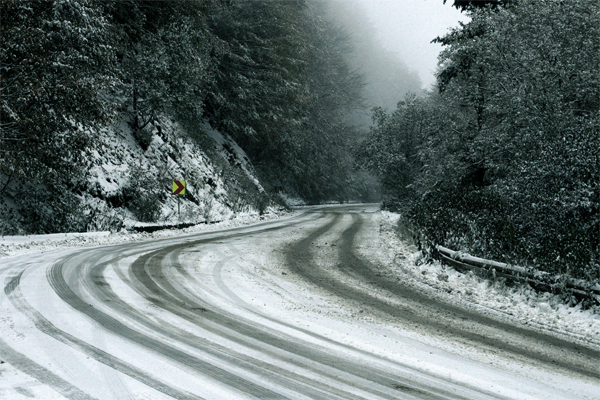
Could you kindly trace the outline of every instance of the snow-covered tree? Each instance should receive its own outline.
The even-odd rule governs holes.
[[[107,17],[113,25],[117,33],[114,45],[118,55],[117,71],[121,84],[115,96],[125,101],[123,105],[131,116],[131,125],[136,136],[151,123],[160,126],[160,117],[168,114],[172,117],[187,113],[198,120],[202,117],[207,84],[210,75],[211,61],[209,55],[211,44],[210,35],[207,31],[206,17],[210,9],[203,0],[179,2],[159,1],[148,2],[142,1],[116,1],[103,3]]]
[[[0,195],[22,200],[18,207],[35,198],[31,193],[35,191],[43,192],[37,198],[42,202],[53,196],[42,195],[47,188],[60,197],[69,190],[56,190],[58,186],[74,189],[81,185],[82,174],[88,161],[86,154],[93,145],[93,137],[86,128],[91,124],[106,121],[111,115],[111,109],[103,98],[115,81],[110,68],[115,55],[110,45],[110,31],[97,3],[66,0],[21,2],[8,0],[2,0],[0,4],[0,91],[1,123],[0,140]],[[37,205],[29,204],[30,212],[24,213],[31,224],[40,224],[44,219],[34,213]],[[58,198],[57,203],[47,209],[50,214],[65,214]],[[39,230],[53,229],[42,225]]]
[[[536,266],[551,272],[566,273],[593,281],[599,274],[600,170],[598,151],[600,147],[600,83],[598,69],[600,62],[600,7],[597,2],[575,0],[511,2],[501,6],[472,9],[470,21],[438,40],[446,47],[440,56],[438,91],[427,98],[429,111],[420,138],[419,157],[422,168],[413,174],[407,214],[421,228],[431,242],[510,262]],[[407,111],[401,107],[394,115],[380,119],[370,143],[380,143],[386,169],[396,164],[401,171],[403,155],[410,147],[397,138],[390,145],[378,139],[389,126],[397,136],[405,129],[415,130],[398,115]]]

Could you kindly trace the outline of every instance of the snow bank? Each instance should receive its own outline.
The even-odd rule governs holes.
[[[402,241],[399,237],[397,229],[400,215],[384,211],[380,215],[380,233],[379,242],[383,260],[391,271],[406,283],[428,291],[453,303],[461,303],[466,306],[478,308],[484,312],[502,316],[514,321],[519,321],[523,324],[567,335],[600,345],[600,314],[592,310],[582,310],[580,306],[570,307],[562,303],[560,297],[549,293],[539,293],[526,286],[509,287],[501,282],[494,282],[480,278],[471,273],[461,273],[438,262],[424,263],[419,252],[414,246]]]
[[[240,213],[225,221],[213,224],[199,224],[185,229],[169,229],[148,233],[129,232],[124,230],[116,233],[106,232],[72,233],[64,233],[43,235],[9,236],[0,237],[0,260],[4,257],[16,255],[50,251],[58,249],[78,247],[83,247],[118,244],[178,236],[186,234],[213,231],[241,226],[274,219],[289,214],[283,210],[270,207],[262,216],[257,212],[248,212]]]

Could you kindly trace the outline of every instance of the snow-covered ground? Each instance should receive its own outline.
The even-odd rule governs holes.
[[[254,251],[241,244],[235,244],[244,257],[237,257],[235,251],[227,263],[217,268],[221,284],[214,292],[224,291],[232,302],[270,321],[290,321],[286,333],[298,328],[332,341],[330,349],[355,356],[367,365],[371,362],[377,362],[356,351],[362,351],[406,368],[403,372],[410,376],[416,370],[426,376],[434,376],[468,385],[473,388],[486,388],[493,397],[521,399],[580,399],[600,399],[600,384],[594,384],[521,364],[506,358],[496,352],[472,347],[468,344],[445,339],[443,334],[436,336],[393,318],[372,314],[360,303],[340,299],[337,294],[307,283],[289,271],[284,257],[280,252]],[[501,318],[500,314],[510,317],[503,305],[513,303],[515,298],[510,290],[487,284],[471,276],[461,278],[459,274],[437,264],[417,265],[419,255],[415,248],[402,242],[396,234],[397,214],[383,212],[374,216],[373,222],[379,224],[379,234],[374,236],[368,226],[360,233],[357,248],[362,255],[380,266],[382,275],[394,279],[411,280],[412,284],[433,296],[443,297],[450,302],[477,309]],[[571,338],[575,337],[600,345],[600,318],[590,312],[559,307],[555,310],[546,305],[545,296],[528,292],[529,300],[522,312],[529,311],[527,323],[538,325],[544,330],[559,331]],[[328,271],[319,280],[331,275],[335,281],[344,282],[384,301],[390,301],[389,294],[353,277],[332,269],[332,253],[338,245],[339,233],[348,227],[351,220],[347,217],[336,230],[320,237],[312,243],[316,255],[321,254],[316,265],[320,271]],[[433,273],[453,276],[442,286],[423,278]],[[207,282],[212,278],[197,267],[195,276],[198,281]],[[553,323],[552,313],[564,313],[560,324]],[[466,298],[453,296],[447,291],[451,288],[455,296],[469,290],[473,293]],[[300,339],[314,341],[315,347],[323,343],[308,334]],[[219,255],[205,257],[205,263],[212,259],[218,265]],[[262,244],[268,249],[267,238]]]
[[[368,304],[341,296],[345,287],[361,295],[394,305],[408,314],[418,311],[419,304],[413,305],[351,272],[344,271],[339,259],[345,235],[361,222],[352,245],[358,255],[371,263],[383,278],[406,283],[431,297],[524,325],[534,326],[577,341],[600,345],[600,318],[589,311],[561,306],[551,297],[522,289],[510,289],[456,272],[438,264],[420,264],[417,250],[396,235],[397,214],[378,212],[375,206],[307,207],[293,214],[273,210],[265,216],[246,214],[218,224],[151,233],[102,233],[41,238],[5,238],[1,241],[0,272],[5,289],[0,299],[0,398],[19,399],[107,398],[156,399],[170,398],[166,393],[189,393],[212,400],[257,398],[244,390],[257,390],[292,398],[367,399],[426,398],[433,393],[443,393],[440,398],[600,399],[600,384],[590,378],[488,348],[416,325],[412,321],[372,310]],[[151,276],[171,294],[161,299],[145,293],[151,286],[141,285],[131,266],[145,254],[176,245],[177,249],[146,265],[161,274]],[[61,267],[67,284],[82,301],[83,307],[75,312],[52,284],[50,269]],[[129,336],[95,319],[104,314],[137,332]],[[310,264],[305,267],[315,275],[312,281],[296,271],[288,258],[296,256]],[[171,357],[178,352],[206,366],[198,369]],[[185,304],[169,309],[168,296],[186,296]],[[289,252],[297,245],[308,240],[308,254]],[[110,259],[100,277],[93,268]],[[245,226],[234,233],[217,230]],[[204,373],[212,368],[223,371],[211,376]],[[333,291],[319,281],[333,282]],[[96,246],[129,243],[115,248]],[[145,341],[155,342],[155,348],[145,347]],[[30,361],[18,361],[24,353]]]
[[[398,234],[397,226],[400,215],[382,210],[380,218],[380,244],[382,265],[388,265],[387,273],[395,275],[404,281],[454,303],[454,302],[481,310],[529,325],[536,326],[577,337],[600,345],[600,315],[592,310],[582,310],[580,305],[570,307],[564,304],[558,296],[547,293],[541,293],[522,285],[510,287],[500,282],[493,282],[469,273],[465,274],[438,262],[428,263],[421,262],[421,256],[415,247],[401,240]]]
[[[549,293],[540,293],[526,286],[509,287],[500,282],[492,282],[472,274],[464,274],[438,262],[423,263],[417,249],[409,243],[403,242],[398,235],[397,226],[400,215],[382,210],[378,219],[380,225],[377,256],[381,266],[386,266],[386,273],[395,275],[395,279],[401,278],[403,282],[408,283],[453,302],[458,302],[467,307],[473,307],[514,320],[571,335],[600,344],[600,315],[592,310],[582,310],[580,306],[570,307],[561,302],[560,297]],[[0,258],[8,256],[34,253],[74,247],[84,247],[127,243],[231,228],[292,215],[280,209],[270,208],[261,216],[254,212],[239,213],[232,219],[213,224],[201,224],[183,229],[170,229],[147,233],[123,232],[113,233],[109,232],[65,233],[42,235],[5,236],[0,238]]]
[[[267,200],[260,197],[264,191],[246,154],[229,136],[214,129],[206,121],[192,128],[192,133],[167,116],[163,116],[153,124],[149,124],[143,131],[144,140],[133,134],[127,115],[123,115],[114,125],[99,128],[91,133],[97,140],[97,146],[86,155],[89,161],[85,174],[85,182],[76,196],[81,206],[74,210],[74,218],[79,226],[73,229],[92,231],[117,231],[124,227],[129,228],[136,225],[144,225],[144,221],[166,224],[211,222],[230,219],[236,214],[256,211]],[[19,202],[12,198],[11,187],[19,185],[14,182],[9,185],[0,208],[0,234],[26,233],[31,228],[30,223],[19,214]],[[183,180],[186,184],[186,195],[171,194],[173,180]],[[68,228],[53,225],[49,226],[42,224],[41,231],[55,231]],[[42,217],[52,221],[51,210]]]
[[[207,122],[197,127],[200,136],[204,135],[204,148],[195,140],[178,124],[166,118],[161,118],[160,128],[152,126],[148,128],[150,140],[147,148],[143,149],[134,137],[126,118],[110,129],[99,132],[101,144],[98,151],[93,152],[93,165],[88,174],[90,193],[95,197],[88,200],[97,202],[101,199],[122,198],[125,190],[131,192],[136,196],[143,196],[143,191],[155,193],[170,192],[172,180],[182,180],[186,181],[186,191],[193,196],[194,202],[188,197],[172,195],[161,201],[159,221],[167,223],[176,223],[179,217],[177,211],[180,201],[181,222],[199,222],[203,220],[219,220],[231,218],[235,212],[231,209],[236,199],[231,198],[233,186],[243,184],[239,180],[248,179],[259,191],[263,190],[245,153],[231,138],[211,128]],[[126,226],[139,224],[137,216],[129,210],[117,207],[116,212],[124,221]],[[224,179],[225,170],[235,170],[240,169],[242,173],[237,175],[236,179]]]
[[[189,234],[222,230],[274,219],[291,214],[281,208],[269,207],[262,216],[256,211],[241,212],[224,221],[210,224],[200,224],[182,229],[165,229],[150,233],[144,232],[134,232],[123,230],[119,232],[104,231],[100,232],[70,233],[63,233],[39,235],[0,236],[0,264],[2,258],[8,256],[46,252],[59,249],[119,244],[173,237]]]

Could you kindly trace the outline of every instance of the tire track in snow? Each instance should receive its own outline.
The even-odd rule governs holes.
[[[262,398],[283,398],[283,396],[252,384],[237,376],[198,360],[129,328],[120,322],[92,307],[80,298],[74,291],[69,288],[63,275],[63,267],[71,261],[67,259],[54,265],[48,274],[48,278],[55,291],[65,302],[98,322],[104,327],[123,337],[125,337],[162,354],[187,366],[193,365],[198,370],[233,387]],[[96,293],[102,292],[101,296],[95,295],[99,300],[106,299],[111,299],[111,307],[119,306],[119,313],[128,312],[127,317],[135,316],[135,310],[124,303],[118,301],[117,295],[108,291],[106,283],[101,277],[104,269],[109,263],[113,263],[123,256],[111,259],[92,268],[81,284],[94,288]],[[236,237],[243,234],[238,233],[214,239],[202,239],[197,241],[174,245],[141,256],[132,264],[131,273],[151,286],[149,276],[143,272],[147,262],[156,260],[160,265],[160,260],[172,251],[184,247],[188,247],[201,243],[208,243],[214,240],[222,240],[226,238]],[[165,304],[174,301],[168,294],[155,291],[153,295],[146,299],[165,309]],[[317,398],[332,399],[333,392],[319,393],[318,390],[305,385],[300,391],[313,395]],[[167,331],[158,325],[147,320],[140,319],[138,314],[136,319],[150,328],[173,338],[172,332]],[[175,306],[168,310],[179,316],[189,307],[185,304],[175,302]],[[236,355],[229,361],[239,363],[242,355]],[[281,228],[276,227],[259,230],[263,232]],[[267,365],[260,365],[263,376]],[[283,384],[294,386],[292,381],[283,382]],[[196,320],[198,316],[194,315],[192,319],[187,315],[190,320]],[[188,340],[183,340],[189,345],[194,345]],[[80,273],[81,269],[77,269],[76,273]],[[219,354],[221,358],[225,358],[223,354]],[[135,268],[139,264],[141,268]]]
[[[295,224],[309,222],[317,227],[292,237],[297,238],[285,251],[290,268],[314,283],[344,298],[358,300],[390,315],[391,310],[381,308],[370,298],[379,299],[336,279],[315,267],[312,243],[323,235],[330,234],[340,238],[339,254],[329,260],[339,271],[350,274],[364,283],[375,284],[391,292],[397,288],[377,275],[371,265],[354,254],[354,240],[362,225],[363,216],[355,215],[349,228],[340,229],[340,220],[357,206],[342,208],[318,211],[291,224],[267,224],[251,229],[246,228],[133,244],[80,251],[53,264],[47,271],[47,280],[63,301],[102,325],[111,336],[115,334],[149,353],[158,353],[161,360],[172,361],[190,375],[207,375],[231,388],[231,393],[243,392],[251,397],[267,398],[356,399],[436,398],[440,399],[483,398],[499,398],[493,394],[436,376],[333,341],[301,327],[261,314],[246,303],[229,288],[222,275],[223,267],[231,262],[227,255],[216,250],[218,257],[209,274],[218,289],[215,294],[202,293],[203,284],[187,271],[191,254],[222,246],[244,259],[242,252],[231,243],[235,240],[252,240],[252,235],[269,234],[276,240]],[[155,378],[142,368],[137,367],[59,329],[26,302],[19,290],[20,275],[6,281],[5,292],[11,303],[32,320],[41,331],[100,362],[172,397],[190,399],[199,397]],[[112,278],[119,279],[148,303],[156,307],[151,315],[121,297],[105,279],[109,265]],[[57,374],[43,370],[37,372],[52,381]],[[193,330],[177,326],[178,318]],[[381,360],[376,368],[366,359]],[[403,318],[397,310],[393,317]],[[420,323],[426,325],[429,320],[425,318]],[[236,343],[228,348],[227,342]]]
[[[119,313],[174,341],[177,341],[229,364],[242,367],[247,371],[277,383],[284,387],[297,390],[314,398],[333,399],[344,399],[349,397],[340,397],[331,392],[323,392],[314,387],[299,384],[304,380],[302,376],[276,368],[262,361],[196,336],[190,338],[190,332],[182,330],[165,321],[158,323],[150,320],[123,302],[106,286],[100,289],[105,296],[112,299],[111,306],[117,308]],[[231,328],[217,329],[207,324],[207,321],[215,322],[211,318],[207,318],[207,306],[212,308],[209,304],[198,303],[191,299],[177,300],[162,292],[141,290],[138,292],[154,305],[195,325],[204,330],[240,343],[245,341],[238,335],[228,335],[224,332]],[[212,376],[226,384],[239,386],[238,382],[246,382],[241,377],[223,375],[218,372]],[[255,393],[257,388],[238,387],[245,391],[266,398],[266,393]],[[274,398],[284,398],[284,396],[272,393],[268,395]],[[152,257],[161,258],[165,255],[159,254]],[[152,279],[147,274],[142,280]],[[211,314],[219,314],[219,311],[212,311]],[[99,274],[100,270],[95,270],[93,274]],[[152,280],[156,277],[154,272]]]
[[[396,399],[399,391],[405,393],[402,398],[406,398],[407,394],[412,394],[411,398],[420,398],[443,399],[490,398],[490,396],[480,393],[475,394],[471,397],[465,397],[450,391],[445,393],[452,393],[447,396],[438,389],[439,393],[435,394],[430,391],[419,389],[414,380],[440,383],[438,378],[434,377],[408,366],[389,360],[385,360],[386,364],[391,365],[396,373],[378,371],[372,368],[368,371],[371,377],[377,374],[385,377],[385,384],[391,385],[386,389],[393,388],[392,398]],[[366,360],[374,356],[367,352],[348,345],[343,344],[305,329],[272,318],[255,309],[230,290],[219,276],[226,260],[222,260],[215,267],[215,279],[222,290],[239,304],[243,304],[245,308],[274,324],[300,333],[318,340],[342,351],[351,352]],[[328,376],[341,380],[340,374],[345,370],[340,369],[340,364],[334,361],[335,369],[331,366],[331,372],[328,371]],[[363,371],[365,382],[370,385],[371,394],[375,394],[374,387],[382,379],[367,380],[367,374]],[[346,372],[348,376],[343,382],[349,385],[356,385],[358,376]],[[320,373],[326,373],[322,369],[327,361],[321,367]],[[332,355],[326,355],[327,359],[331,359]],[[501,398],[495,394],[492,398]],[[354,365],[354,369],[361,369]],[[299,364],[304,363],[300,359]],[[435,387],[433,383],[430,387]]]
[[[320,271],[313,259],[310,251],[315,241],[332,229],[343,217],[339,213],[331,223],[313,231],[304,239],[287,249],[286,257],[289,268],[295,273],[301,276],[317,286],[337,294],[342,294],[347,298],[353,300],[360,300],[364,294],[360,291],[349,287],[345,288],[343,284],[332,280],[328,273]],[[438,399],[464,399],[487,398],[500,398],[499,396],[490,392],[484,392],[478,389],[459,386],[451,382],[444,382],[441,378],[436,378],[436,384],[415,383],[414,378],[408,378],[381,376],[374,376],[370,378],[378,384],[396,389],[405,396],[411,394],[417,398]],[[468,396],[463,395],[458,393],[470,392]],[[343,286],[341,293],[338,285]]]
[[[260,223],[250,227],[240,227],[218,232],[208,232],[197,235],[188,235],[183,238],[170,239],[141,243],[137,243],[103,248],[102,250],[84,250],[53,265],[48,271],[48,280],[55,291],[61,299],[74,308],[90,317],[119,335],[144,346],[171,355],[171,358],[187,366],[199,364],[209,369],[213,369],[212,373],[208,374],[214,378],[227,381],[232,387],[241,387],[239,382],[243,380],[220,369],[216,369],[200,360],[189,357],[184,353],[155,341],[127,327],[115,319],[101,312],[81,299],[68,285],[63,274],[63,267],[74,259],[77,255],[85,253],[86,257],[85,262],[93,264],[105,255],[108,248],[119,254],[118,251],[129,252],[112,258],[108,261],[100,264],[105,268],[109,263],[113,263],[137,253],[143,253],[157,247],[163,249],[163,243],[178,243],[167,248],[188,247],[198,243],[208,243],[212,241],[236,237],[259,232],[267,232],[295,225],[317,217],[308,213],[304,213],[303,218],[291,223],[283,224],[279,221]],[[115,368],[164,393],[176,398],[200,399],[200,397],[170,388],[157,381],[152,384],[149,378],[140,376],[141,370],[128,372],[125,366],[120,368]],[[81,281],[75,276],[71,280],[89,288],[106,286],[106,282],[101,277],[101,271],[93,268],[91,273]],[[70,335],[54,327],[50,330],[41,315],[36,315],[37,325],[41,325],[45,333],[56,335],[65,342],[65,337],[79,346],[85,345],[83,341],[77,341]],[[250,390],[251,384],[246,384],[245,388],[249,393],[254,392],[262,398],[283,398],[260,387],[254,387]],[[116,361],[107,362],[105,354],[97,360],[113,367]],[[76,270],[75,274],[79,274],[82,270]],[[158,327],[155,323],[152,327],[156,329]],[[89,346],[94,349],[93,353],[99,349]],[[203,239],[193,239],[198,236]],[[111,297],[116,300],[116,294]],[[36,312],[29,307],[29,311]],[[141,247],[143,250],[134,250]]]
[[[7,343],[0,339],[0,355],[3,361],[10,364],[22,372],[34,378],[43,384],[51,388],[68,399],[75,400],[99,400],[83,391],[30,359],[23,354],[11,348]]]
[[[171,260],[167,263],[183,274],[185,270],[178,264],[177,257],[172,256],[177,249],[164,249],[164,254],[156,254],[157,259],[152,263],[150,254],[142,257],[132,264],[132,272],[149,292],[139,291],[150,301],[154,301],[156,305],[185,319],[194,324],[206,329],[211,329],[214,333],[252,348],[274,357],[274,353],[269,353],[264,346],[259,346],[244,338],[249,338],[268,344],[293,355],[304,357],[321,362],[325,360],[327,364],[336,364],[331,354],[320,354],[309,346],[299,344],[295,338],[288,338],[278,332],[250,321],[246,321],[204,302],[200,303],[184,294],[169,283],[161,271],[162,261],[170,256]],[[318,382],[309,381],[298,375],[286,371],[285,375],[289,377],[293,376],[298,382],[304,382],[303,386],[297,388],[298,392],[313,398],[331,399],[336,398],[345,399],[358,397],[349,393],[324,386]],[[201,321],[208,321],[213,322],[225,328],[215,330]],[[380,395],[390,399],[390,394],[379,393],[373,388],[368,388],[370,395]],[[263,365],[264,369],[261,374],[268,376],[268,372],[273,366]],[[227,331],[232,330],[238,333],[233,335]],[[328,392],[319,392],[320,387]],[[313,387],[305,385],[309,382]],[[188,274],[186,278],[193,279]],[[277,379],[271,375],[271,379]],[[284,386],[287,382],[281,382]]]
[[[418,392],[416,388],[399,382],[398,377],[382,371],[368,370],[362,365],[351,363],[343,357],[338,357],[330,350],[316,349],[314,345],[299,343],[297,338],[283,338],[281,333],[249,321],[242,321],[239,317],[231,316],[209,304],[187,296],[171,285],[164,275],[173,275],[161,272],[165,265],[185,275],[185,269],[178,264],[178,253],[185,248],[195,247],[198,243],[188,243],[184,245],[176,245],[143,255],[131,264],[130,274],[142,283],[142,287],[133,285],[143,297],[157,306],[184,319],[204,329],[212,329],[214,333],[232,340],[272,357],[294,358],[294,363],[308,370],[315,370],[315,363],[318,371],[350,387],[359,387],[367,393],[365,398],[370,399],[376,396],[383,398],[397,398],[398,390]],[[298,392],[313,398],[331,399],[336,398],[362,398],[355,394],[333,389],[317,381],[311,381],[285,371],[280,376],[269,374],[269,370],[281,374],[282,370],[274,370],[273,366],[263,365],[262,375],[281,385],[286,384]],[[276,355],[263,345],[257,345],[247,338],[260,341],[286,353]],[[378,374],[386,376],[388,385],[379,385],[371,377]],[[203,321],[211,321],[224,329],[216,329]],[[289,378],[291,375],[295,380],[295,386],[291,381],[281,382],[281,378]],[[90,275],[95,276],[101,275],[101,270],[96,270]],[[104,285],[99,285],[105,293],[109,289]],[[455,393],[451,397],[441,396],[436,398],[457,398]],[[313,386],[297,386],[302,382]],[[232,335],[231,330],[238,333]],[[319,392],[320,388],[327,392]],[[210,241],[201,243],[207,245]],[[114,298],[114,293],[108,297]],[[220,242],[224,239],[217,238]]]
[[[582,345],[565,341],[554,337],[512,325],[435,300],[397,282],[390,281],[378,274],[370,263],[356,256],[354,249],[354,239],[363,224],[363,217],[358,214],[353,214],[353,224],[341,234],[341,243],[338,247],[340,260],[337,269],[352,277],[357,277],[363,282],[386,290],[398,299],[431,310],[441,318],[435,319],[422,313],[414,307],[400,307],[391,304],[375,296],[317,269],[307,269],[308,262],[295,262],[292,256],[288,261],[294,271],[312,283],[330,292],[353,301],[357,301],[370,308],[389,315],[395,318],[433,329],[444,334],[463,338],[495,350],[499,349],[504,352],[541,362],[551,367],[559,367],[594,379],[600,376],[597,369],[593,368],[594,362],[600,359],[600,352]],[[291,250],[291,254],[305,253],[307,258],[311,251],[312,243],[324,232],[319,232],[299,243]],[[524,347],[524,341],[526,345],[544,343],[547,348],[543,351]],[[485,330],[486,334],[474,331],[470,324],[475,323],[478,330]],[[563,356],[566,349],[573,353],[570,360]],[[548,354],[550,347],[555,351],[553,355]],[[582,361],[582,365],[572,359]],[[486,336],[493,333],[493,337]]]
[[[150,376],[140,369],[100,349],[81,340],[70,334],[59,329],[36,310],[29,305],[22,295],[19,286],[23,270],[17,276],[13,277],[5,287],[5,293],[15,308],[27,316],[34,324],[37,329],[63,343],[114,369],[127,375],[161,392],[178,399],[193,399],[202,400],[202,398],[187,392],[178,390],[171,387]],[[53,381],[55,375],[49,371],[47,380]],[[82,308],[90,308],[91,306],[80,301]],[[48,278],[52,280],[52,267],[49,271],[50,276]],[[59,280],[59,285],[66,285],[66,283]],[[73,295],[71,300],[76,303],[75,296]],[[35,373],[35,368],[31,370]],[[85,398],[94,398],[90,396]]]
[[[81,298],[77,296],[67,284],[62,273],[63,263],[57,263],[49,271],[49,280],[56,293],[69,305],[96,321],[104,328],[143,347],[158,353],[178,363],[184,367],[188,367],[220,381],[225,382],[235,388],[263,398],[282,398],[275,393],[245,380],[221,368],[215,366],[197,357],[190,355],[171,345],[133,329],[124,323],[84,302]],[[175,398],[194,399],[201,399],[201,397],[188,393],[176,392],[166,393]]]

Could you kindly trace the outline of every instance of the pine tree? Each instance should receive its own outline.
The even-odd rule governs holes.
[[[0,7],[2,22],[0,26],[0,84],[1,96],[0,171],[0,195],[7,195],[22,206],[26,193],[33,191],[56,190],[57,185],[73,189],[78,187],[87,162],[86,152],[93,147],[93,137],[86,128],[91,124],[106,121],[112,114],[102,97],[115,80],[111,70],[114,52],[108,44],[110,35],[107,22],[103,17],[97,4],[66,0],[21,2],[8,0],[2,0]],[[49,212],[61,213],[60,206],[51,206]],[[27,216],[33,223],[39,220],[28,211]],[[42,195],[37,197],[42,201],[49,196]],[[41,230],[57,228],[38,227]]]

